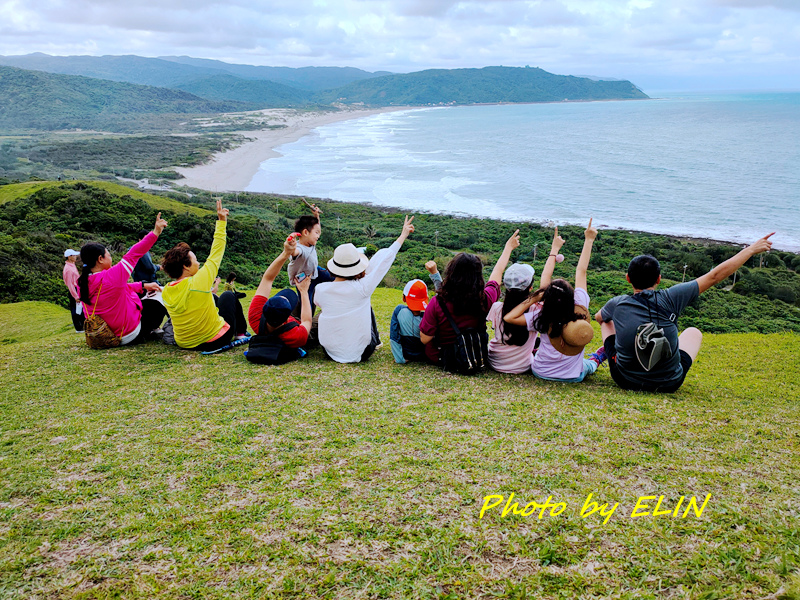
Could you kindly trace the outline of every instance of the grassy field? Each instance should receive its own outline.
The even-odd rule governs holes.
[[[564,385],[490,373],[472,379],[448,375],[425,365],[394,365],[388,346],[388,319],[401,293],[381,288],[373,299],[386,346],[366,365],[340,365],[325,361],[317,349],[301,362],[275,368],[249,365],[240,351],[207,357],[157,344],[93,352],[71,328],[68,311],[38,302],[0,306],[0,412],[0,598],[773,598],[800,598],[800,337],[796,334],[731,334],[706,336],[703,350],[680,392],[670,396],[618,391],[603,365],[589,383]],[[501,516],[502,504],[480,516],[485,496],[514,494],[519,503],[564,502],[567,508],[559,515]],[[678,515],[630,517],[639,497],[662,495],[670,512],[686,496]],[[598,513],[581,518],[580,509],[589,494],[602,503],[620,503],[606,524]],[[711,494],[701,516],[682,514],[691,496],[701,501]]]

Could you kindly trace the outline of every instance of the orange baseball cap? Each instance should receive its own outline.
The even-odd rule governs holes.
[[[429,302],[428,289],[425,283],[421,279],[416,279],[408,282],[404,288],[403,292],[404,298],[410,310],[415,311],[422,311],[426,309]]]

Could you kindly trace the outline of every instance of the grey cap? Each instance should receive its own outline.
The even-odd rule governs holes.
[[[503,279],[503,283],[507,289],[525,290],[531,286],[535,272],[534,268],[527,264],[519,263],[515,263],[506,270]]]

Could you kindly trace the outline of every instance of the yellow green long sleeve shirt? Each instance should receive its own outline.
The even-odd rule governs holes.
[[[224,319],[220,316],[210,289],[216,277],[224,254],[226,242],[226,221],[217,220],[210,253],[204,265],[195,275],[171,283],[164,287],[162,297],[165,306],[172,320],[176,345],[185,348],[193,348],[214,338],[225,325]]]

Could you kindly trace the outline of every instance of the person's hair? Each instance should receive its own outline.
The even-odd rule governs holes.
[[[229,283],[233,282],[236,278],[236,274],[233,272],[231,272],[228,276],[226,280],[227,283]]]
[[[98,243],[87,243],[81,248],[80,253],[82,264],[82,270],[78,280],[79,291],[81,301],[87,304],[91,303],[90,302],[88,280],[91,270],[96,264],[99,259],[105,256],[106,251],[106,247]]]
[[[475,255],[467,253],[458,253],[450,260],[445,269],[442,286],[437,295],[441,300],[452,304],[454,314],[465,315],[485,315],[488,311],[487,300],[484,292],[485,282],[483,275],[483,266],[480,259]]]
[[[544,289],[537,290],[536,294],[543,292],[541,300],[542,304],[542,309],[534,320],[534,328],[541,333],[546,333],[550,337],[557,337],[561,335],[563,326],[570,322],[583,319],[583,317],[575,312],[574,295],[574,288],[565,279],[555,279]]]
[[[311,231],[315,225],[319,224],[320,220],[316,217],[311,215],[305,215],[298,218],[295,222],[294,227],[294,231],[301,234],[305,230]]]
[[[183,268],[192,264],[188,255],[191,250],[190,246],[186,242],[181,242],[165,253],[161,261],[162,267],[172,279],[178,279],[183,273]]]
[[[651,255],[638,255],[630,261],[627,273],[629,277],[630,282],[635,289],[643,290],[651,287],[655,285],[661,272],[659,261]]]
[[[528,340],[530,335],[527,326],[514,324],[505,322],[502,318],[521,303],[527,299],[530,291],[530,285],[526,290],[512,289],[507,289],[501,310],[500,331],[500,340],[502,344],[517,346],[523,346]]]
[[[142,229],[138,232],[138,236],[139,240],[141,240],[152,230],[146,229]]]
[[[361,279],[365,276],[366,272],[366,270],[365,270],[360,273],[354,275],[348,276],[338,276],[336,277],[341,277],[346,280],[357,280]]]

